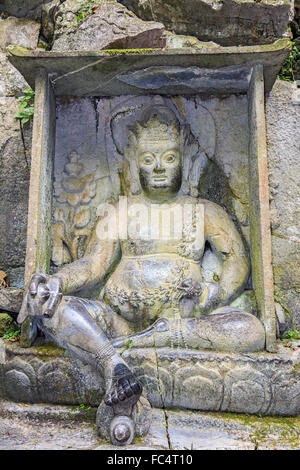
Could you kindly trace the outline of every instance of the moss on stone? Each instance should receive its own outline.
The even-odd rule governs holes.
[[[142,48],[140,49],[104,49],[100,51],[103,52],[110,54],[108,55],[115,55],[134,54],[143,54],[159,50],[161,49],[153,48]]]
[[[281,306],[284,312],[286,318],[289,319],[291,318],[291,314],[287,303],[287,299],[285,297],[281,292],[277,285],[275,283],[274,288],[274,298],[275,302],[279,303]]]
[[[54,356],[58,355],[60,356],[65,354],[65,350],[64,349],[57,346],[56,344],[50,342],[42,345],[32,347],[35,350],[38,355],[47,356]]]
[[[268,443],[268,447],[273,444],[275,448],[278,441],[285,446],[285,445],[292,449],[293,448],[299,448],[300,430],[300,415],[292,417],[265,416],[223,412],[205,411],[207,412],[201,412],[201,415],[217,419],[224,422],[225,426],[236,423],[246,427],[246,431],[248,432],[253,443],[255,443],[258,448],[260,444]],[[175,412],[182,413],[180,409],[176,410],[172,409],[171,412]]]
[[[16,330],[15,325],[14,319],[8,314],[6,313],[0,313],[0,337],[4,335],[6,333],[12,332]]]
[[[281,444],[285,445],[292,449],[299,447],[300,431],[300,415],[293,417],[286,417],[264,416],[253,415],[224,412],[205,412],[206,415],[213,417],[228,423],[231,421],[234,422],[239,422],[242,426],[246,426],[250,435],[250,439],[258,446],[267,442],[269,447],[270,443],[276,447],[278,439]]]
[[[27,52],[31,52],[30,50],[21,46],[17,45],[9,45],[7,48],[7,52],[11,53],[13,55],[18,56],[20,57],[25,56],[29,53]]]

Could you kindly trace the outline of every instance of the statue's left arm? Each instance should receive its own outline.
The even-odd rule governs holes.
[[[231,302],[243,289],[249,276],[250,268],[249,258],[242,238],[233,222],[225,210],[216,204],[209,201],[203,201],[204,205],[204,230],[205,238],[222,261],[223,267],[219,282],[218,305],[225,305]]]

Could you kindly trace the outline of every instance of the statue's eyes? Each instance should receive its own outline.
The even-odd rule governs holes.
[[[165,160],[167,163],[171,163],[174,162],[175,158],[175,155],[173,154],[168,154],[165,156]]]
[[[154,159],[153,156],[149,155],[145,155],[147,156],[144,156],[144,163],[149,165],[153,163]]]

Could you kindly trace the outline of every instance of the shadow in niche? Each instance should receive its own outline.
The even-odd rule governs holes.
[[[199,198],[206,199],[215,203],[222,207],[229,214],[235,225],[249,253],[249,245],[241,228],[241,224],[235,212],[234,205],[235,200],[237,199],[230,187],[227,177],[219,165],[209,158],[208,164],[205,171],[200,178],[198,188],[199,194]],[[210,282],[217,282],[222,268],[220,261],[214,252],[209,242],[206,242],[202,264],[203,274],[205,279]],[[252,290],[253,288],[251,271],[246,285],[244,290]]]
[[[210,159],[206,169],[204,173],[201,177],[199,183],[198,189],[199,193],[199,198],[207,199],[223,207],[233,220],[241,235],[243,236],[240,228],[240,224],[235,213],[233,205],[235,197],[228,183],[228,179],[219,165]]]

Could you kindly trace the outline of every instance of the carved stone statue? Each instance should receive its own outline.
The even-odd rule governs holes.
[[[131,347],[146,348],[169,347],[239,352],[251,352],[263,350],[265,342],[265,332],[262,324],[254,315],[228,306],[243,290],[249,277],[250,265],[244,242],[230,217],[222,208],[214,203],[191,196],[183,187],[183,163],[190,136],[188,127],[180,125],[171,111],[161,106],[147,108],[141,120],[128,130],[128,146],[125,153],[131,175],[131,191],[128,198],[122,198],[103,211],[91,235],[85,256],[63,267],[54,275],[36,274],[32,278],[20,320],[24,319],[24,312],[35,317],[39,328],[49,337],[83,361],[94,365],[102,371],[106,380],[105,405],[125,407],[137,403],[142,392],[142,386],[115,348],[122,347],[130,341]],[[222,273],[218,282],[208,283],[202,279],[201,264],[207,242],[222,262]],[[103,283],[101,298],[90,300],[74,296],[80,289],[92,286]],[[139,224],[132,224],[131,214],[145,213]]]

